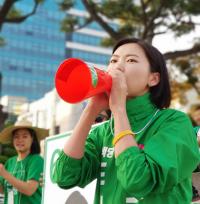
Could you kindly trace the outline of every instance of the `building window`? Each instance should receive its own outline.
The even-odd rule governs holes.
[[[10,65],[9,68],[10,70],[15,71],[18,69],[17,66],[13,65]]]

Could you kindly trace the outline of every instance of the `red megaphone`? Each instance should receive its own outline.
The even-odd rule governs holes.
[[[61,98],[65,101],[71,103],[77,103],[83,100],[100,93],[105,92],[109,92],[111,89],[112,83],[112,79],[110,75],[109,75],[104,71],[93,66],[89,66],[83,61],[79,59],[73,58],[69,58],[61,63],[56,73],[55,80],[55,86],[58,93]]]

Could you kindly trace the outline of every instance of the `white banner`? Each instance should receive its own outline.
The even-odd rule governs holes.
[[[44,170],[44,183],[42,199],[42,204],[80,204],[78,203],[85,204],[92,204],[94,196],[96,184],[96,180],[91,183],[84,188],[84,189],[77,187],[67,190],[62,189],[57,186],[57,184],[53,183],[52,179],[52,169],[54,168],[55,162],[58,157],[59,152],[63,149],[64,144],[68,137],[70,136],[71,132],[67,132],[67,133],[46,138],[45,143],[45,152],[44,159],[45,157]]]

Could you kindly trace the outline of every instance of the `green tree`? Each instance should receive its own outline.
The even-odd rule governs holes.
[[[100,1],[88,0],[80,0],[84,6],[89,15],[84,20],[78,16],[74,16],[68,14],[61,24],[61,29],[66,32],[72,32],[81,28],[93,21],[97,22],[108,34],[110,36],[102,41],[103,45],[107,46],[111,45],[116,41],[124,37],[132,36],[141,38],[151,43],[156,36],[168,33],[173,33],[175,37],[181,37],[194,31],[196,27],[200,25],[200,23],[196,20],[200,15],[199,0],[124,0],[104,0]],[[188,49],[164,53],[165,58],[176,65],[187,77],[186,83],[188,83],[194,87],[200,95],[200,88],[197,82],[200,77],[200,72],[198,68],[200,64],[199,60],[200,46],[200,38],[193,40],[194,44]],[[61,10],[66,11],[76,2],[72,0],[63,0],[60,4]],[[182,62],[189,60],[187,66]],[[179,86],[181,83],[175,83],[175,86]],[[114,26],[114,22],[117,22],[117,26]],[[185,88],[190,86],[184,86]]]
[[[90,22],[95,21],[109,34],[109,38],[105,39],[104,44],[106,45],[110,45],[121,38],[131,36],[139,37],[146,40],[151,43],[154,37],[163,34],[173,32],[176,37],[185,35],[195,30],[196,26],[200,25],[200,22],[195,22],[194,17],[200,15],[200,7],[198,6],[199,0],[142,0],[138,1],[128,0],[108,0],[98,1],[99,3],[95,3],[97,1],[91,0],[80,0],[89,14],[90,15],[83,20],[77,16],[69,15],[68,14],[62,23],[62,31],[71,32],[85,26]],[[166,59],[172,59],[200,52],[200,41],[194,41],[194,44],[191,49],[166,53],[165,54]],[[75,1],[71,0],[63,0],[60,4],[61,10],[65,11],[72,7]],[[119,23],[114,28],[110,22],[106,21],[104,17]]]
[[[4,163],[3,164],[11,157],[15,156],[17,153],[15,149],[12,144],[1,144],[0,142],[0,163]]]
[[[0,163],[4,163],[3,164],[11,157],[16,155],[17,154],[15,149],[12,144],[1,144],[0,142]],[[1,127],[0,130],[1,131],[5,128],[6,128],[14,124],[17,118],[15,115],[9,114],[8,116],[8,113],[5,121],[4,119],[4,122]]]
[[[37,8],[40,3],[44,2],[44,0],[33,0],[33,8],[31,12],[29,13],[24,14],[19,10],[15,8],[15,4],[21,1],[22,0],[4,0],[3,4],[0,7],[0,30],[1,32],[4,23],[20,23],[24,21],[28,18],[36,13]],[[0,40],[1,42],[1,38]]]

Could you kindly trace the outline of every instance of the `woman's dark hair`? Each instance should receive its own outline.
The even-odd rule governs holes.
[[[36,135],[36,132],[32,129],[28,128],[24,128],[28,130],[30,134],[33,139],[32,146],[31,144],[30,154],[40,154],[41,149],[40,151],[40,145]],[[12,132],[13,137],[15,133],[15,132],[19,129],[16,129],[16,130]]]
[[[117,49],[117,48],[125,44],[131,43],[135,43],[137,44],[143,49],[146,56],[150,64],[150,68],[151,72],[158,72],[160,75],[160,81],[156,86],[150,87],[150,98],[153,103],[159,108],[166,108],[170,106],[171,98],[171,93],[168,73],[165,60],[163,55],[160,52],[160,51],[151,45],[142,40],[134,38],[125,38],[117,42],[113,49],[113,54]]]
[[[105,110],[105,111],[108,117],[109,120],[111,116],[111,111],[112,110],[109,109]]]

